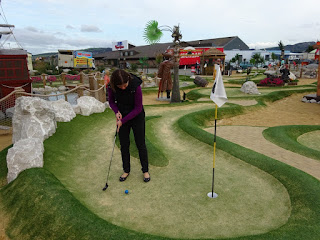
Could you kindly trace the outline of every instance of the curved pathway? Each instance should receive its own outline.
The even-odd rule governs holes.
[[[315,160],[301,155],[287,150],[280,147],[270,142],[264,138],[262,133],[265,127],[238,126],[218,126],[217,129],[217,136],[221,137],[242,146],[260,153],[285,163],[289,165],[299,169],[311,175],[320,180],[320,161]],[[207,128],[206,130],[211,133],[214,133],[214,128]]]

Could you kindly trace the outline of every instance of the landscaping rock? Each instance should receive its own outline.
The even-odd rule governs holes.
[[[7,158],[6,156],[7,162],[8,172],[7,179],[8,183],[14,180],[18,175],[23,170],[35,167],[43,167],[43,157],[44,149],[42,140],[38,138],[30,138],[28,139],[23,139],[15,143],[8,151]]]
[[[110,102],[105,102],[104,105],[105,103],[105,108],[110,108],[109,103]]]
[[[54,110],[49,102],[44,100],[37,97],[19,97],[16,101],[15,109],[12,121],[13,131],[12,139],[14,144],[21,139],[34,138],[38,138],[42,141],[46,139],[55,133],[56,127],[55,114]]]
[[[255,83],[252,81],[248,81],[246,82],[245,82],[242,86],[240,90],[245,93],[248,94],[260,94]]]
[[[66,91],[67,88],[64,86],[59,86],[58,89],[60,91]]]
[[[99,113],[104,112],[106,108],[104,104],[93,97],[87,96],[83,96],[77,99],[77,103],[79,106],[81,110],[81,115],[88,116],[92,114],[93,113]]]
[[[71,104],[66,101],[62,99],[59,100],[50,102],[52,106],[55,113],[55,120],[59,122],[68,122],[72,120],[76,115],[76,114]]]
[[[7,118],[12,118],[14,114],[15,108],[16,107],[12,107],[7,109],[6,108],[6,113],[5,113]]]
[[[304,69],[314,69],[314,70],[318,69],[318,64],[309,64],[305,66],[304,65]]]
[[[2,120],[6,118],[6,116],[1,110],[0,112],[0,120]]]
[[[181,87],[185,87],[191,85],[187,82],[182,82],[180,86]]]
[[[316,71],[309,71],[311,70],[304,72],[305,77],[308,78],[316,78],[317,74]]]
[[[49,92],[54,91],[52,87],[51,86],[47,86],[47,84],[44,88],[45,92]]]
[[[77,114],[81,114],[81,109],[79,105],[72,105],[73,109],[76,115]]]

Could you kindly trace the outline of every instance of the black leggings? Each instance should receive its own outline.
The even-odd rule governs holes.
[[[130,171],[130,153],[129,149],[130,143],[130,132],[132,128],[136,145],[138,149],[140,161],[142,168],[142,173],[148,172],[148,157],[147,150],[145,142],[145,114],[143,109],[140,114],[134,118],[130,120],[121,126],[119,132],[119,137],[121,148],[121,152],[124,172],[129,173]]]

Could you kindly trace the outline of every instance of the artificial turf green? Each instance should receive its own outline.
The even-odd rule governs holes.
[[[307,239],[314,240],[319,239],[320,233],[320,182],[313,177],[295,168],[261,154],[255,152],[221,138],[217,136],[217,142],[216,147],[252,165],[257,167],[273,176],[281,182],[285,186],[289,193],[292,205],[292,213],[287,223],[280,228],[262,235],[250,236],[235,238],[236,239]],[[215,113],[211,110],[204,110],[197,112],[188,114],[178,120],[177,124],[186,132],[195,138],[210,145],[213,145],[213,135],[199,128],[198,126],[204,126],[210,115],[212,120]],[[200,121],[200,116],[202,116],[202,124]],[[227,109],[219,109],[223,112]]]
[[[254,81],[252,82],[258,83],[265,78],[266,78],[266,76],[261,74],[257,74],[259,75],[253,76],[251,75],[249,79],[249,81]],[[246,80],[247,76],[243,76],[243,78],[239,79],[230,79],[226,80],[229,82],[227,83],[236,84],[242,85]]]
[[[268,128],[263,131],[263,136],[268,140],[281,147],[313,159],[320,160],[320,151],[313,149],[303,145],[297,141],[298,137],[303,134],[309,132],[313,131],[320,130],[320,125],[289,125],[287,126],[280,126],[272,127]]]
[[[109,223],[95,215],[80,203],[61,183],[55,176],[45,169],[36,168],[23,171],[15,181],[0,189],[1,204],[10,216],[10,221],[6,232],[11,239],[168,239],[160,237],[144,234],[122,228]],[[252,236],[247,236],[229,239],[269,240],[274,239],[302,239],[315,240],[320,238],[320,215],[320,182],[314,178],[294,168],[258,153],[247,149],[218,137],[216,147],[267,172],[279,180],[288,190],[292,204],[292,213],[287,223],[281,227],[268,233]],[[109,113],[91,115],[89,118],[78,115],[71,127],[66,123],[59,123],[55,138],[50,138],[45,141],[45,149],[49,149],[50,155],[45,155],[49,163],[45,163],[48,169],[48,164],[54,164],[55,158],[55,148],[61,154],[62,148],[78,143],[78,139],[84,137],[91,131],[96,131],[100,129],[94,127],[97,121],[104,121],[109,125],[113,116]],[[210,109],[189,114],[179,119],[177,124],[186,132],[197,139],[208,144],[212,145],[213,135],[198,127],[205,126],[207,121],[213,121],[214,109]],[[224,117],[230,114],[239,114],[244,108],[237,106],[219,109],[219,117]],[[4,177],[6,173],[5,149],[0,156],[0,177]],[[68,156],[68,148],[64,155]],[[61,134],[66,131],[71,134]]]
[[[12,147],[12,145],[9,146],[1,151],[0,154],[0,187],[4,186],[7,182],[7,175],[8,171],[7,167],[6,158],[8,150],[8,149]]]
[[[261,95],[251,95],[245,94],[241,92],[241,96],[233,95],[231,90],[231,94],[228,94],[228,89],[239,89],[239,93],[240,92],[240,88],[234,87],[226,87],[226,91],[229,99],[254,99],[268,102],[272,102],[283,99],[283,98],[291,96],[292,94],[299,93],[307,93],[316,90],[316,88],[308,85],[304,88],[294,89],[299,87],[281,87],[277,88],[280,90],[276,90],[274,89],[276,88],[271,88],[273,91],[269,93]],[[195,89],[187,93],[187,98],[190,100],[196,101],[201,98],[208,98],[209,100],[209,90],[207,94],[200,92],[204,89]]]
[[[45,239],[79,239],[83,240],[116,239],[161,239],[161,237],[155,237],[122,228],[109,223],[95,215],[80,203],[60,182],[55,176],[45,169],[39,168],[34,168],[26,170],[19,174],[18,178],[14,181],[0,190],[1,203],[6,211],[10,216],[9,224],[6,230],[6,233],[10,239],[28,239],[32,240]]]
[[[147,124],[146,130],[147,128],[145,140],[147,149],[148,151],[148,159],[150,164],[154,166],[163,167],[168,165],[169,161],[161,149],[156,145],[157,141],[153,141],[156,136],[154,133],[150,133],[152,127],[148,127],[148,125],[151,125],[152,119],[156,119],[162,116],[149,116],[151,117],[146,117],[146,126]],[[131,155],[136,158],[139,159],[139,155],[135,142],[133,133],[131,130],[130,137],[130,155]],[[119,138],[117,138],[116,143],[118,148],[120,148],[120,143]]]

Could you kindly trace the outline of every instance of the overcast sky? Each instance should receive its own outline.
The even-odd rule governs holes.
[[[236,36],[243,40],[250,48],[262,48],[276,46],[280,40],[286,45],[307,41],[315,41],[320,40],[320,0],[270,0],[266,1],[252,0],[218,0],[161,0],[157,1],[135,0],[110,1],[106,0],[0,0],[4,14],[9,24],[15,25],[14,35],[22,47],[33,54],[49,52],[55,52],[59,49],[82,49],[92,47],[111,47],[111,42],[115,41],[128,40],[132,45],[147,45],[143,38],[143,31],[146,24],[149,20],[157,20],[160,25],[167,25],[171,26],[179,24],[183,36],[182,40],[186,41]],[[17,46],[12,36],[8,41],[4,35],[0,41],[5,48]],[[165,32],[160,42],[168,42],[172,41],[170,32]],[[3,12],[1,11],[0,23],[5,23]]]

